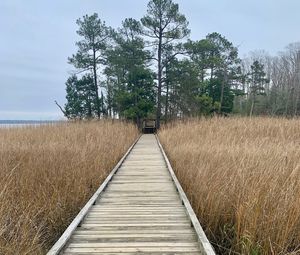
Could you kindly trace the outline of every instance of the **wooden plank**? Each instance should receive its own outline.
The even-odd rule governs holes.
[[[120,215],[125,215],[126,213],[126,216],[137,215],[176,215],[180,214],[182,215],[186,215],[185,211],[181,210],[172,211],[168,210],[162,210],[158,211],[154,210],[153,211],[145,210],[143,211],[127,210],[118,211],[114,210],[105,210],[93,211],[91,210],[89,214],[90,215],[98,215],[100,218],[102,214],[103,215],[109,215],[113,216]]]
[[[71,248],[87,248],[85,247],[94,248],[99,248],[103,247],[107,248],[112,247],[117,247],[121,248],[122,247],[126,248],[129,247],[192,247],[197,248],[198,244],[194,242],[137,242],[139,243],[133,242],[126,242],[128,243],[120,242],[117,242],[113,243],[72,243],[68,246]]]
[[[115,176],[112,181],[126,181],[126,182],[130,181],[134,183],[142,181],[152,181],[152,183],[161,182],[168,182],[168,183],[172,182],[172,179],[168,176],[167,175],[159,177],[155,175],[151,176],[152,175],[146,175],[142,176],[141,174],[137,175],[128,175],[124,176],[120,175],[121,176]]]
[[[142,234],[168,234],[176,234],[178,233],[178,229],[157,229],[153,230],[149,229],[139,229],[141,230],[132,229],[118,230],[118,232],[115,232],[115,230],[82,230],[79,228],[74,232],[74,236],[77,235],[94,235],[113,234],[120,234],[124,235],[129,234],[133,234],[137,235]],[[189,228],[187,229],[182,229],[180,230],[180,234],[188,234],[195,235],[193,228]]]
[[[180,252],[176,252],[176,254],[173,253],[175,252],[164,252],[163,254],[160,252],[153,252],[149,253],[142,253],[145,255],[182,255],[199,255],[199,252]],[[107,255],[120,255],[118,254],[127,255],[137,255],[137,253],[135,252],[124,252],[120,253],[112,252],[108,252],[104,254]],[[82,253],[78,252],[75,253],[71,252],[66,252],[65,255],[87,255],[86,253]],[[91,255],[93,254],[97,255],[98,253],[96,252],[94,253],[88,253]]]
[[[102,220],[104,221],[99,221],[92,219],[88,220],[85,220],[83,224],[80,226],[86,227],[90,227],[88,226],[95,227],[106,227],[104,226],[113,227],[127,227],[146,226],[144,227],[151,226],[163,226],[168,227],[166,226],[190,227],[190,221],[186,219],[187,220],[182,220],[181,219],[180,224],[178,220],[157,220],[151,219],[145,220],[147,219],[131,220],[118,220],[114,219],[114,221],[108,221]]]
[[[162,207],[150,208],[150,207],[139,210],[130,208],[126,209],[123,208],[118,210],[117,211],[115,207],[111,208],[112,207],[98,210],[91,210],[91,213],[103,213],[107,214],[108,213],[112,213],[113,215],[114,211],[116,214],[124,213],[122,214],[128,213],[126,214],[132,213],[139,214],[146,213],[153,214],[172,213],[183,213],[186,211],[181,208],[176,207],[160,208]]]
[[[161,218],[154,218],[156,217],[149,218],[143,217],[125,218],[119,217],[121,218],[112,218],[114,219],[108,218],[99,219],[97,218],[86,218],[83,224],[104,224],[102,225],[113,224],[118,225],[118,226],[122,224],[152,224],[150,223],[157,224],[175,224],[179,222],[180,220],[180,224],[185,224],[189,225],[191,223],[190,222],[186,216],[184,217],[179,217],[167,218],[169,217]],[[114,225],[109,225],[112,226]]]
[[[114,233],[82,234],[73,234],[70,240],[70,243],[87,242],[92,243],[99,242],[97,243],[110,242],[112,243],[117,242],[150,242],[148,241],[157,242],[197,242],[199,247],[197,236],[193,233],[184,233],[180,234],[174,233],[130,233],[125,234],[118,232]],[[198,247],[199,255],[200,253],[200,248]]]
[[[186,211],[181,208],[176,207],[162,208],[154,208],[146,207],[148,208],[141,207],[144,209],[138,209],[140,208],[135,209],[131,208],[122,208],[118,210],[117,211],[115,207],[113,208],[105,208],[98,210],[94,210],[93,208],[90,212],[92,213],[103,214],[111,213],[109,214],[141,214],[145,213],[152,214],[159,214],[168,213],[172,214],[181,213],[186,213],[184,212]]]
[[[106,254],[109,252],[114,252],[118,253],[127,252],[134,252],[138,253],[145,252],[162,252],[160,253],[169,252],[195,252],[199,251],[199,248],[189,247],[138,247],[140,248],[132,247],[126,247],[128,248],[122,247],[118,248],[112,247],[110,248],[67,248],[65,252],[68,253],[68,252],[79,253],[94,253],[96,252],[100,254]]]
[[[145,202],[153,201],[160,202],[175,202],[180,203],[176,197],[139,197],[118,197],[120,198],[114,197],[102,197],[101,200],[103,202],[117,202],[115,201],[124,202],[140,202],[138,201]]]
[[[151,198],[151,197],[155,198],[157,197],[174,198],[178,198],[178,196],[176,192],[170,194],[169,196],[164,193],[160,192],[152,193],[147,193],[144,195],[143,195],[139,193],[127,193],[129,194],[123,193],[116,193],[110,192],[112,193],[105,193],[101,195],[101,198],[118,198],[127,197],[125,198],[138,197]]]
[[[144,253],[142,254],[149,255],[182,255],[199,255],[199,252],[186,252],[182,253],[176,252],[176,254],[173,253],[175,252],[164,252],[163,254],[160,252],[153,252],[149,253]],[[137,253],[135,252],[126,252],[118,253],[112,252],[107,252],[106,255],[120,255],[118,254],[127,255],[137,255]],[[78,252],[75,253],[71,252],[66,252],[65,255],[87,255],[86,253],[82,253]],[[96,252],[94,253],[88,253],[91,254],[99,254]]]
[[[94,226],[95,227],[87,226],[82,226],[81,224],[80,229],[83,230],[117,230],[115,231],[124,230],[166,230],[173,229],[178,231],[178,235],[182,229],[192,229],[191,227],[186,225],[182,226],[173,225],[171,226],[131,226],[127,227],[121,226],[104,226],[100,227]]]

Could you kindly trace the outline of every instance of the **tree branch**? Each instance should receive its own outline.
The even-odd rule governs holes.
[[[55,103],[59,108],[64,115],[66,117],[67,117],[66,112],[61,105],[60,106],[56,100],[54,101]]]
[[[88,71],[92,70],[92,68],[88,67],[90,68],[87,68],[79,70],[74,70],[67,72],[72,75],[77,75],[85,72]]]
[[[155,57],[150,57],[145,59],[149,60],[153,60],[157,61],[159,60]]]
[[[186,54],[186,52],[177,52],[175,53],[168,58],[162,63],[162,69],[172,60],[178,55],[183,54],[181,55]]]

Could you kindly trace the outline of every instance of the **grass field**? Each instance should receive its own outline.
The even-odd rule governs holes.
[[[269,118],[225,118],[203,119],[179,123],[164,127],[159,134],[160,139],[165,148],[177,175],[210,239],[220,254],[300,254],[300,120],[293,120]]]
[[[139,133],[133,125],[116,122],[102,121],[89,123],[75,123],[47,126],[6,129],[0,129],[0,254],[12,255],[19,254],[45,254],[47,250],[59,236],[90,197],[129,147]]]

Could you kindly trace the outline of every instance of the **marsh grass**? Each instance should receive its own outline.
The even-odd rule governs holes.
[[[4,129],[0,129],[0,254],[44,254],[61,234],[105,178],[132,143],[138,134],[137,129],[132,125],[119,122],[101,121],[99,122],[61,124],[49,126],[31,127]]]
[[[220,254],[300,254],[300,119],[254,118],[214,118],[194,120],[165,126],[159,133],[160,140],[165,148],[176,173],[194,208],[196,213],[208,236]]]

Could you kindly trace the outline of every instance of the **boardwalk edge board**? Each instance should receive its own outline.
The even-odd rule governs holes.
[[[117,164],[98,189],[77,215],[59,239],[52,247],[48,252],[47,255],[58,255],[62,250],[65,246],[72,235],[73,233],[83,220],[91,208],[97,200],[102,192],[106,187],[114,175],[118,170],[121,165],[125,160],[135,145],[138,141],[140,139],[141,135],[139,135],[139,136],[133,143],[129,148],[127,151]]]
[[[206,255],[214,255],[216,254],[206,235],[199,222],[194,212],[186,195],[179,182],[164,150],[162,145],[161,144],[157,135],[155,135],[157,142],[162,153],[168,169],[170,173],[176,187],[178,191],[180,197],[184,205],[189,216],[198,238],[200,244],[201,252]]]

